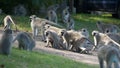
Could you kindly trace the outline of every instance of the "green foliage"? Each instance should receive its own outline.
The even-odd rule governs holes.
[[[73,60],[68,59],[58,56],[50,54],[39,52],[30,52],[22,50],[19,50],[14,48],[13,47],[12,52],[10,56],[5,56],[0,54],[0,65],[2,65],[2,63],[5,67],[6,68],[98,68],[97,66],[89,65],[73,61]]]
[[[47,7],[53,5],[54,4],[58,4],[62,2],[64,0],[0,0],[0,9],[1,7],[4,12],[5,13],[9,14],[13,14],[13,8],[18,5],[20,4],[24,5],[27,10],[28,10],[28,14],[35,13],[33,14],[37,13],[38,14],[40,8],[44,6],[42,5],[45,5],[47,9]]]

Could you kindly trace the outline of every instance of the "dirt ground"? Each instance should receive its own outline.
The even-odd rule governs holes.
[[[54,49],[54,48],[45,47],[45,43],[38,41],[36,41],[37,44],[35,48],[34,49],[34,50],[39,51],[45,52],[57,55],[62,56],[66,58],[67,58],[80,62],[91,64],[98,64],[98,60],[96,55],[90,55],[77,53],[69,51],[63,50]]]
[[[97,64],[98,66],[98,60],[96,55],[90,55],[77,53],[69,51],[63,50],[54,49],[54,48],[45,47],[45,43],[40,41],[39,38],[36,40],[36,45],[34,49],[34,51],[41,52],[45,52],[51,54],[53,54],[65,57],[66,58],[68,58],[76,61],[85,63],[90,64]],[[1,36],[1,35],[3,31],[1,29],[0,31],[0,38]],[[17,42],[16,42],[12,45],[17,44]],[[14,37],[16,34],[17,33],[14,33]]]

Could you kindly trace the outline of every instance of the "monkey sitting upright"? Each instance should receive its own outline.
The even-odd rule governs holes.
[[[57,15],[55,11],[53,10],[49,10],[48,13],[48,20],[52,21],[53,22],[57,23],[58,19],[57,21]]]
[[[68,7],[66,7],[62,12],[62,21],[65,23],[67,23],[69,16],[70,18],[70,13],[68,9],[70,8]]]
[[[56,26],[60,26],[60,25],[51,21],[37,17],[36,15],[31,15],[30,18],[31,22],[31,26],[34,39],[35,39],[39,32],[40,32],[43,37],[44,35],[44,29],[45,31],[44,27],[46,24],[55,25]],[[43,39],[44,41],[44,36]]]
[[[14,38],[13,43],[17,40],[19,44],[19,49],[22,49],[32,51],[32,50],[35,46],[36,45],[34,40],[28,33],[24,32],[19,32],[21,33],[17,34],[18,35]]]
[[[9,55],[11,51],[11,47],[13,38],[12,31],[11,29],[5,29],[5,30],[0,41],[0,53],[5,55]]]

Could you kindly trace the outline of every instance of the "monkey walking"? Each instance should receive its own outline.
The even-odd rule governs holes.
[[[45,31],[44,26],[47,24],[53,25],[61,27],[61,26],[56,23],[49,21],[45,19],[40,18],[35,15],[31,15],[30,17],[31,21],[31,26],[34,39],[38,34],[40,30],[41,35],[44,36],[44,32]],[[44,39],[44,38],[43,36],[43,41]]]
[[[9,55],[11,51],[11,47],[13,38],[12,31],[11,29],[5,29],[5,30],[2,36],[0,43],[0,53],[5,55]]]
[[[4,30],[6,28],[7,29],[11,29],[10,24],[12,23],[15,27],[17,31],[17,27],[12,18],[10,15],[7,15],[4,19]]]
[[[18,34],[17,35],[13,40],[12,43],[13,41],[13,43],[17,40],[19,44],[19,49],[24,49],[25,50],[32,51],[32,50],[35,46],[35,41],[34,40],[28,33],[24,32],[21,32]]]
[[[113,43],[109,43],[109,44],[105,46],[106,45],[101,46],[98,50],[98,57],[100,68],[104,68],[104,61],[106,61],[106,65],[107,67],[105,68],[112,68],[112,64],[114,63],[114,68],[120,68],[120,50],[118,48],[114,47],[114,44]]]

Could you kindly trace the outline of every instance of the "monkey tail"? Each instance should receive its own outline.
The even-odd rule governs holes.
[[[85,39],[89,41],[93,46],[94,47],[90,50],[92,51],[96,50],[94,49],[98,47],[91,41],[87,38],[83,37],[83,39]]]
[[[46,21],[45,25],[46,24],[49,24],[55,26],[62,28],[64,27],[60,25],[51,21]]]
[[[120,44],[115,41],[106,34],[107,37],[115,44],[120,48]]]

